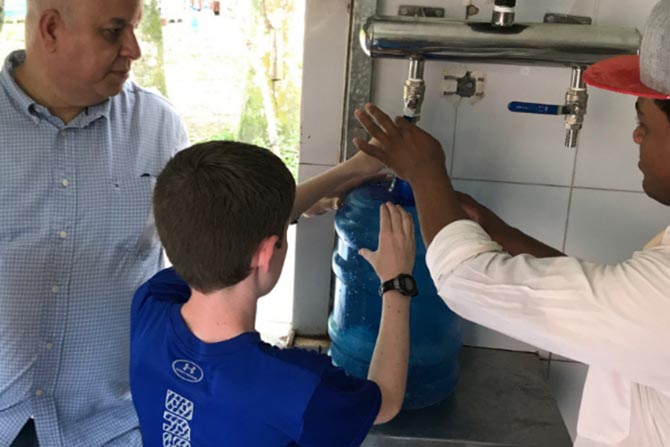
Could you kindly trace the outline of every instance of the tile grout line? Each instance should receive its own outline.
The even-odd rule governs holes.
[[[572,177],[570,187],[565,225],[563,242],[562,247],[562,252],[565,253],[566,251],[568,231],[569,227],[570,219],[571,208],[573,195],[575,188],[576,171],[580,146],[578,143],[575,149],[573,164]]]
[[[574,153],[574,154],[571,183],[569,192],[567,208],[565,222],[563,242],[561,252],[566,253],[567,238],[570,220],[570,216],[571,210],[572,200],[575,187],[574,187],[576,175],[576,170],[580,145],[578,143]],[[553,353],[549,352],[548,358],[547,373],[547,378],[549,378],[551,372],[551,368],[553,359]]]
[[[456,177],[452,176],[451,179],[453,180],[474,182],[507,184],[511,185],[530,186],[537,186],[568,189],[597,191],[610,192],[617,192],[637,194],[644,194],[644,192],[636,190],[611,188],[600,187],[578,186],[543,183],[525,182],[502,180],[496,180],[476,178],[466,177]]]

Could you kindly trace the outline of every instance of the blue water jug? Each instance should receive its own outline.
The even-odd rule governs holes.
[[[403,409],[423,408],[435,404],[451,394],[457,382],[459,371],[457,355],[462,343],[462,331],[461,320],[445,304],[438,295],[425,262],[425,247],[422,241],[413,194],[408,184],[399,179],[364,184],[351,192],[338,211],[336,217],[337,246],[333,258],[333,269],[336,277],[334,309],[329,319],[329,334],[332,341],[330,352],[333,362],[352,375],[366,378],[379,328],[381,312],[381,299],[378,294],[379,280],[373,269],[358,253],[359,248],[376,249],[378,243],[379,221],[379,206],[388,201],[401,205],[413,216],[417,242],[416,259],[413,273],[418,285],[419,295],[412,298],[410,314],[410,352],[407,388]]]

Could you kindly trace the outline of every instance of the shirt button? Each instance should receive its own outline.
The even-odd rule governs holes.
[[[46,345],[46,349],[49,350],[53,349],[54,345],[52,342],[47,342]]]
[[[68,187],[70,183],[68,179],[63,179],[61,183],[63,187],[67,188]]]
[[[44,391],[38,388],[34,392],[35,396],[39,397],[42,396],[43,392]]]
[[[59,286],[53,286],[51,290],[55,294],[59,293],[60,289]]]
[[[62,231],[59,233],[59,237],[62,239],[66,239],[67,237],[67,233],[66,231]]]

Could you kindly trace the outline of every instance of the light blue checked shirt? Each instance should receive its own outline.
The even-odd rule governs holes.
[[[137,420],[129,394],[129,328],[131,299],[136,288],[160,269],[163,260],[151,213],[151,191],[156,177],[175,151],[187,145],[187,135],[182,122],[164,99],[129,82],[120,94],[99,105],[88,108],[67,125],[29,98],[15,83],[11,71],[25,59],[25,52],[15,52],[7,58],[0,76],[0,446],[8,446],[29,417],[34,417],[41,447],[80,446],[141,446]]]

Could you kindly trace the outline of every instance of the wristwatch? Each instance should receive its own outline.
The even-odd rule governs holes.
[[[392,290],[396,290],[403,295],[412,297],[417,295],[418,293],[417,285],[414,277],[408,274],[399,274],[398,276],[382,283],[379,288],[379,295],[382,296],[386,292]]]

